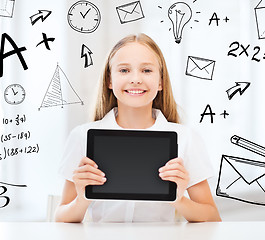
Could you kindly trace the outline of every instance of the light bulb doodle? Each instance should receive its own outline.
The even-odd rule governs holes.
[[[168,10],[168,16],[172,23],[173,27],[173,31],[176,43],[180,43],[181,42],[183,29],[185,26],[190,20],[192,16],[192,11],[190,7],[186,3],[182,2],[177,2],[170,6],[170,7]]]

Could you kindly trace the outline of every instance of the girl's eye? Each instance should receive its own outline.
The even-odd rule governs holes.
[[[130,71],[127,69],[120,69],[121,74],[122,73],[126,73]]]
[[[153,71],[150,69],[144,69],[143,71],[146,73],[151,73]]]

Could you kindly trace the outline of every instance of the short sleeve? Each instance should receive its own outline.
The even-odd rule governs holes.
[[[80,127],[77,127],[71,131],[66,142],[62,156],[61,163],[59,169],[59,174],[69,181],[73,181],[72,176],[73,176],[73,172],[78,166],[82,158],[86,155],[85,150],[84,141]]]
[[[189,129],[187,145],[186,144],[185,152],[184,157],[185,155],[184,164],[185,167],[189,173],[190,181],[187,188],[188,188],[211,177],[213,177],[214,173],[213,168],[208,155],[205,144],[202,139],[200,135],[193,130]]]

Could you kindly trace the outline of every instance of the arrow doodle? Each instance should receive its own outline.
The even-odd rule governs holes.
[[[226,91],[226,92],[228,96],[229,100],[231,100],[238,91],[240,95],[242,95],[250,85],[250,83],[248,82],[236,82],[236,85],[227,90]]]
[[[91,50],[86,46],[83,43],[81,51],[81,58],[85,57],[83,58],[85,58],[85,63],[84,68],[86,68],[91,65],[93,65],[93,61],[92,60],[91,54],[93,54]]]
[[[39,12],[35,14],[30,17],[31,23],[33,25],[40,19],[43,21],[41,22],[45,21],[52,12],[53,11],[43,10],[39,10]]]

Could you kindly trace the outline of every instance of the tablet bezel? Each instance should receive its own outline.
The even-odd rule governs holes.
[[[170,141],[170,159],[176,158],[178,156],[177,133],[172,131],[157,131],[135,130],[120,130],[98,129],[89,129],[87,132],[87,157],[93,160],[94,154],[94,136],[118,136],[122,137],[126,136],[137,137],[149,137],[168,138]],[[134,194],[126,193],[105,193],[93,192],[93,185],[86,186],[85,191],[85,198],[93,200],[127,200],[150,201],[169,201],[171,202],[176,200],[177,185],[174,182],[168,181],[168,194],[146,194],[138,193],[140,194],[132,193]]]

